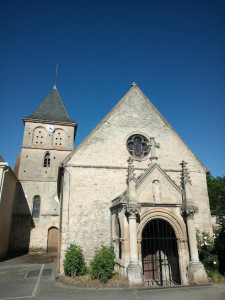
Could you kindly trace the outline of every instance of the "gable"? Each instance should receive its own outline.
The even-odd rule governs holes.
[[[150,169],[146,171],[144,175],[142,176],[137,184],[137,201],[140,203],[144,203],[167,204],[182,204],[182,191],[160,167],[154,164]]]
[[[138,133],[143,135],[148,138],[155,137],[156,141],[160,144],[160,148],[157,152],[158,160],[164,169],[176,169],[180,168],[179,163],[184,159],[188,161],[190,168],[196,171],[208,171],[205,167],[197,158],[164,118],[137,86],[133,86],[114,108],[110,112],[83,141],[61,164],[70,164],[81,165],[127,167],[127,161],[129,154],[126,148],[126,141],[131,134]],[[135,167],[145,168],[149,165],[149,160],[139,162],[135,162]]]

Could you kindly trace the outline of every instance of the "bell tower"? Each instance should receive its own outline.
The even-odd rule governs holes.
[[[53,245],[49,245],[50,241],[57,246],[57,230],[59,227],[59,202],[57,194],[57,186],[58,168],[60,164],[70,153],[73,149],[77,125],[77,123],[71,120],[57,90],[55,85],[48,95],[34,112],[29,116],[22,119],[25,126],[18,177],[22,185],[24,192],[33,220],[34,227],[31,231],[30,242],[30,251],[45,251],[51,249],[56,250]],[[49,237],[49,233],[55,231],[55,237]]]

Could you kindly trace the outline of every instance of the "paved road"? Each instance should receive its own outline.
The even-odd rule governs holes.
[[[163,289],[107,289],[79,289],[70,286],[64,285],[60,282],[55,281],[54,274],[56,263],[55,259],[47,257],[41,258],[37,256],[31,256],[28,255],[8,260],[0,263],[0,300],[34,299],[51,300],[51,299],[58,300],[68,300],[72,299],[83,300],[95,300],[100,299],[115,300],[123,300],[127,299],[132,300],[143,300],[147,299],[156,300],[191,300],[225,300],[225,285],[223,284],[210,286],[198,287],[165,288]]]

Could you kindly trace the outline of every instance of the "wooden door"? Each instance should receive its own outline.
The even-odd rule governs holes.
[[[54,227],[53,227],[49,229],[48,234],[48,252],[57,252],[58,250],[58,229]]]

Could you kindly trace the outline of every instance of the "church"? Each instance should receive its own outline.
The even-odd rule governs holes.
[[[128,92],[81,143],[73,151],[73,146],[76,134],[77,123],[70,118],[55,86],[33,114],[23,119],[25,127],[21,155],[18,159],[18,177],[22,186],[18,193],[13,215],[11,243],[11,249],[22,249],[26,246],[31,251],[58,251],[58,272],[63,275],[63,263],[67,249],[72,242],[82,247],[87,262],[92,259],[95,249],[105,245],[113,244],[116,256],[116,269],[129,280],[130,285],[140,285],[153,286],[162,285],[197,284],[207,282],[207,276],[198,256],[196,230],[212,233],[212,227],[206,180],[207,169],[196,156],[135,83],[134,82]]]

